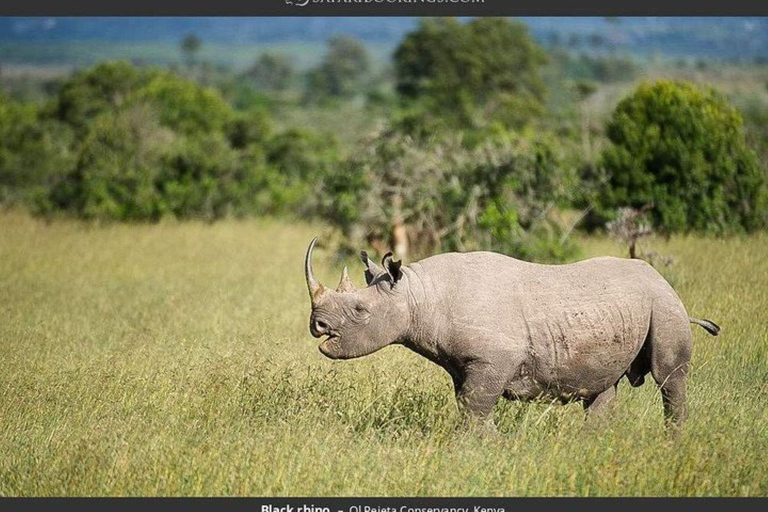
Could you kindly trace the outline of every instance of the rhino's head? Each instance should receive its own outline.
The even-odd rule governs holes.
[[[310,242],[305,259],[305,274],[311,300],[310,332],[316,338],[327,336],[318,348],[324,355],[332,359],[349,359],[367,355],[402,339],[408,327],[409,319],[405,288],[407,284],[403,278],[404,274],[400,262],[393,261],[391,253],[384,257],[381,267],[370,260],[365,252],[360,253],[365,267],[366,288],[358,289],[350,281],[347,268],[343,271],[341,280],[336,290],[328,289],[315,279],[312,267],[312,252],[317,239]]]

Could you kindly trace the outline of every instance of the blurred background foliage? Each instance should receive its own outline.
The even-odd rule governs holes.
[[[533,261],[562,261],[578,255],[574,231],[600,229],[635,210],[650,230],[724,235],[765,229],[768,218],[765,165],[768,144],[768,26],[763,19],[675,20],[577,18],[568,20],[450,19],[345,20],[329,29],[329,20],[296,25],[288,20],[106,20],[117,28],[107,35],[92,20],[4,18],[0,24],[0,203],[28,208],[45,217],[72,216],[99,222],[202,218],[212,222],[221,218],[268,215],[321,219],[337,233],[342,253],[365,246],[382,252],[393,246],[400,256],[411,259],[440,250],[492,249]],[[753,35],[739,53],[728,50],[747,33]],[[162,34],[148,25],[174,22]],[[239,22],[255,31],[233,30]]]

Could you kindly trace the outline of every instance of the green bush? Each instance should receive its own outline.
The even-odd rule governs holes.
[[[88,124],[89,130],[79,147],[77,162],[74,169],[51,189],[49,207],[55,210],[63,210],[88,219],[140,220],[160,218],[166,210],[164,202],[157,185],[163,159],[174,141],[174,135],[170,130],[163,128],[147,106],[134,106],[116,111],[105,112]]]
[[[60,120],[72,126],[79,131],[85,131],[90,121],[105,111],[122,105],[131,94],[148,81],[149,73],[125,62],[107,62],[76,73],[62,85],[53,107],[56,117]]]
[[[542,138],[534,141],[514,138],[504,133],[473,148],[466,147],[459,138],[417,139],[396,131],[389,131],[374,136],[340,168],[326,177],[321,195],[325,200],[323,211],[325,218],[340,229],[350,245],[381,241],[386,246],[393,246],[392,229],[400,221],[405,228],[414,254],[426,254],[441,250],[495,250],[526,259],[542,261],[559,261],[575,255],[576,246],[564,234],[564,230],[550,214],[556,207],[566,203],[573,186],[574,174],[562,165],[562,157],[552,142]]]
[[[52,182],[38,202],[38,209],[48,214],[63,211],[88,219],[153,221],[167,215],[179,218],[197,217],[212,220],[223,217],[279,213],[312,214],[318,205],[317,185],[338,160],[335,140],[294,129],[274,135],[272,120],[263,109],[256,108],[236,113],[218,92],[168,72],[153,70],[138,70],[126,63],[100,65],[77,74],[64,86],[52,112],[58,120],[50,120],[78,132],[77,144],[70,139],[62,144],[72,153],[72,163]],[[15,130],[25,125],[18,120],[30,118],[30,126],[42,126],[32,113],[15,106],[12,114],[2,115]],[[0,163],[13,160],[14,154],[0,146]],[[23,139],[19,136],[6,138],[10,142]],[[0,102],[0,115],[7,110]],[[114,85],[110,80],[126,80]]]
[[[335,36],[328,41],[327,50],[322,63],[317,67],[308,72],[305,96],[305,101],[310,102],[321,101],[330,97],[348,97],[360,92],[370,67],[370,59],[364,44],[355,38],[346,36]]]
[[[233,146],[238,149],[242,149],[250,145],[263,143],[271,138],[273,131],[273,124],[269,115],[262,108],[253,108],[243,112],[236,113],[226,129],[228,138]]]
[[[598,210],[607,219],[617,207],[641,208],[652,204],[649,213],[655,226],[663,231],[674,232],[694,230],[715,233],[751,231],[765,226],[767,201],[764,171],[760,168],[755,154],[746,144],[741,115],[712,89],[700,89],[686,83],[666,81],[641,85],[632,95],[619,102],[607,127],[607,136],[611,143],[602,154],[602,164],[608,173],[608,182],[601,188],[597,198]]]
[[[176,131],[188,134],[222,132],[227,125],[233,121],[234,113],[232,109],[215,89],[203,87],[169,72],[160,72],[155,74],[146,84],[136,90],[131,97],[132,101],[151,103],[156,109],[162,124]]]
[[[271,192],[272,202],[271,213],[283,213],[292,212],[303,215],[316,212],[321,200],[318,191],[325,177],[338,168],[341,158],[335,138],[329,135],[322,136],[306,130],[291,129],[273,137],[264,144],[265,157],[271,171],[268,182],[264,185]]]
[[[551,58],[560,74],[565,78],[583,81],[596,81],[602,83],[626,82],[635,78],[639,73],[640,69],[637,63],[629,57],[612,55],[602,56],[593,56],[586,54],[575,56],[569,52],[562,49],[555,49],[550,54]]]
[[[425,114],[451,119],[454,123],[466,126],[494,121],[502,122],[506,127],[520,127],[542,112],[544,97],[544,86],[540,72],[545,60],[545,53],[529,36],[525,25],[500,18],[479,18],[463,24],[453,18],[424,19],[418,29],[406,35],[394,54],[394,64],[397,77],[397,91],[405,100],[414,101]]]
[[[230,216],[241,216],[252,212],[255,196],[258,190],[259,173],[263,169],[256,165],[243,165],[240,153],[231,147],[222,133],[201,133],[180,139],[173,154],[166,156],[158,185],[164,199],[168,212],[177,218],[200,217],[209,220]]]
[[[279,91],[285,90],[290,83],[295,72],[290,58],[284,54],[269,52],[264,52],[244,74],[251,79],[258,88]]]
[[[23,201],[39,195],[62,174],[66,174],[74,165],[74,155],[70,148],[74,139],[74,135],[69,127],[54,120],[45,118],[34,104],[18,104],[0,92],[0,201]]]
[[[231,108],[215,89],[203,87],[174,73],[154,69],[142,69],[125,62],[107,62],[76,73],[62,85],[52,109],[55,117],[81,132],[86,131],[90,122],[104,112],[116,109],[131,103],[151,103],[158,113],[160,122],[169,128],[186,133],[221,131],[227,123],[231,122],[234,114]]]

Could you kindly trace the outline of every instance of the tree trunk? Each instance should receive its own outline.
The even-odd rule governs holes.
[[[392,231],[392,238],[394,254],[401,260],[407,258],[409,248],[407,232],[404,225],[402,215],[402,199],[399,194],[394,196],[393,200],[394,218],[394,223]]]

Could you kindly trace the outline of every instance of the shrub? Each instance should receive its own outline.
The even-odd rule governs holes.
[[[361,90],[365,76],[369,69],[370,65],[368,53],[364,45],[357,39],[346,36],[335,36],[328,41],[327,50],[322,63],[316,68],[309,71],[307,78],[307,89],[305,95],[306,101],[315,101],[324,99],[328,97],[343,97],[353,95]]]
[[[157,186],[162,161],[173,141],[173,132],[162,127],[148,106],[135,105],[116,111],[105,112],[89,124],[89,130],[81,144],[75,168],[51,189],[49,207],[66,211],[88,219],[107,219],[122,220],[157,219],[167,210]]]
[[[73,127],[79,131],[84,131],[90,121],[105,111],[122,105],[125,99],[149,79],[149,74],[125,62],[107,62],[85,70],[79,71],[63,84],[55,101],[54,110],[57,118]]]
[[[294,69],[291,60],[285,55],[278,53],[264,52],[244,74],[255,82],[255,85],[259,88],[278,91],[285,90],[288,86],[294,74]]]
[[[177,218],[200,218],[211,220],[233,215],[239,216],[257,213],[259,191],[264,185],[266,166],[264,159],[252,158],[253,151],[245,155],[233,148],[223,133],[199,133],[187,136],[177,134],[161,124],[155,111],[148,105],[135,103],[117,111],[105,113],[90,124],[91,129],[81,145],[76,169],[52,189],[50,196],[52,206],[88,219],[109,220],[157,220],[167,214]]]
[[[63,84],[56,99],[53,110],[56,118],[70,125],[82,133],[86,131],[90,122],[104,112],[120,108],[130,103],[150,104],[158,111],[160,123],[172,129],[186,133],[221,131],[227,123],[231,122],[234,114],[231,108],[216,90],[207,88],[173,73],[154,69],[142,69],[125,62],[107,62],[77,73]]]
[[[321,200],[319,190],[323,179],[339,167],[340,156],[336,139],[328,135],[322,136],[306,130],[291,129],[275,136],[264,143],[265,158],[271,172],[265,185],[271,194],[272,202],[271,213],[291,211],[303,215],[316,212]]]
[[[552,208],[566,200],[572,174],[563,170],[553,145],[544,140],[532,142],[501,137],[489,140],[474,149],[468,148],[456,137],[433,140],[415,139],[392,131],[372,136],[361,152],[352,157],[342,169],[326,177],[322,197],[326,199],[323,212],[329,221],[339,227],[351,244],[367,242],[373,245],[394,246],[393,229],[400,224],[404,226],[411,246],[416,253],[429,253],[438,250],[490,249],[529,259],[556,261],[569,257],[575,248],[549,214]]]
[[[216,90],[207,88],[168,72],[160,72],[155,74],[145,85],[135,91],[132,97],[133,101],[152,104],[158,112],[160,123],[176,131],[188,134],[221,132],[234,119],[234,113],[231,108]]]
[[[619,103],[607,127],[607,136],[611,143],[602,153],[602,163],[609,175],[607,185],[601,188],[598,199],[600,213],[608,219],[612,210],[619,207],[642,208],[650,205],[649,213],[655,226],[663,231],[674,232],[693,230],[716,233],[755,230],[765,225],[767,203],[764,174],[753,151],[746,145],[741,115],[712,89],[699,89],[690,84],[668,81],[659,81],[641,85],[634,93]]]
[[[263,109],[257,108],[253,108],[243,112],[236,113],[227,127],[227,135],[234,148],[241,149],[245,148],[250,145],[263,143],[271,137],[273,130],[273,124],[271,118]]]
[[[18,104],[0,92],[0,202],[11,200],[25,201],[37,196],[59,176],[68,172],[74,163],[74,156],[71,148],[73,141],[73,134],[67,126],[54,120],[46,119],[33,104]]]
[[[260,108],[236,113],[216,91],[168,72],[136,69],[125,63],[102,65],[78,74],[66,84],[54,110],[66,126],[72,125],[79,133],[79,143],[72,144],[73,162],[43,196],[39,204],[41,212],[50,213],[60,210],[89,219],[154,221],[166,215],[182,218],[197,217],[212,220],[222,217],[278,213],[313,213],[318,203],[317,184],[338,161],[335,140],[319,137],[308,131],[290,130],[276,135],[272,133],[272,119]],[[126,79],[125,85],[111,84],[110,79]],[[15,117],[35,117],[17,109]],[[87,106],[91,98],[95,105]]]
[[[499,121],[508,127],[521,127],[542,111],[544,87],[540,74],[541,67],[545,61],[545,53],[530,39],[525,25],[500,18],[479,18],[464,24],[454,19],[442,19],[423,20],[418,29],[408,34],[397,48],[394,57],[398,93],[407,100],[420,100],[422,109],[432,114],[452,118],[454,122],[463,125],[478,123],[482,124],[489,120]]]
[[[257,165],[243,165],[239,152],[233,149],[221,133],[201,133],[179,140],[173,153],[166,155],[162,166],[163,172],[159,177],[158,188],[162,193],[166,210],[177,218],[201,217],[207,220],[213,220],[229,216],[240,216],[253,212],[254,199],[258,190],[258,181],[262,168]]]

